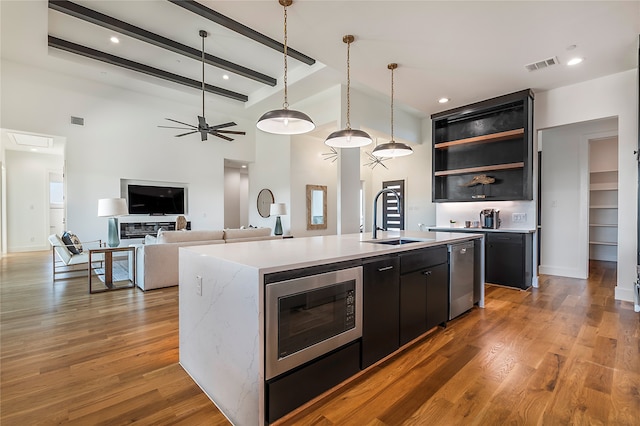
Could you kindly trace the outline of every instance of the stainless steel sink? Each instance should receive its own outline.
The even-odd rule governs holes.
[[[413,243],[424,242],[429,240],[421,240],[405,238],[395,238],[397,239],[375,240],[368,240],[363,242],[378,244],[393,245],[397,245]]]

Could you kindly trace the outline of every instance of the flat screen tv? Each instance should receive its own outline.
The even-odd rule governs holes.
[[[127,188],[128,206],[129,214],[169,215],[176,214],[185,214],[185,188],[177,187],[138,185],[128,184]]]

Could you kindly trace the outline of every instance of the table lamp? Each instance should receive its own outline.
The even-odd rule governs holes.
[[[283,233],[282,225],[281,220],[281,215],[286,215],[287,213],[286,207],[285,203],[275,203],[270,205],[270,215],[277,215],[276,222],[274,231],[274,235],[282,235]]]
[[[99,199],[98,204],[98,217],[109,217],[108,228],[108,247],[116,247],[120,244],[118,226],[117,216],[120,216],[128,214],[126,199],[122,198],[110,198],[106,199]]]

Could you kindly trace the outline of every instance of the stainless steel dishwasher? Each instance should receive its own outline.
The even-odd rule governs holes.
[[[474,241],[470,241],[462,243],[454,244],[448,246],[449,254],[449,276],[450,280],[449,299],[450,306],[449,315],[449,320],[455,318],[473,307],[474,285]]]

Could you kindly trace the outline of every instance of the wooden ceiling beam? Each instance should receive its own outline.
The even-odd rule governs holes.
[[[184,45],[175,41],[109,16],[72,2],[64,0],[49,0],[49,8],[119,33],[193,59],[201,61],[202,52],[197,49]],[[270,76],[212,55],[205,53],[205,62],[211,65],[227,71],[273,87],[277,84],[277,80]]]

